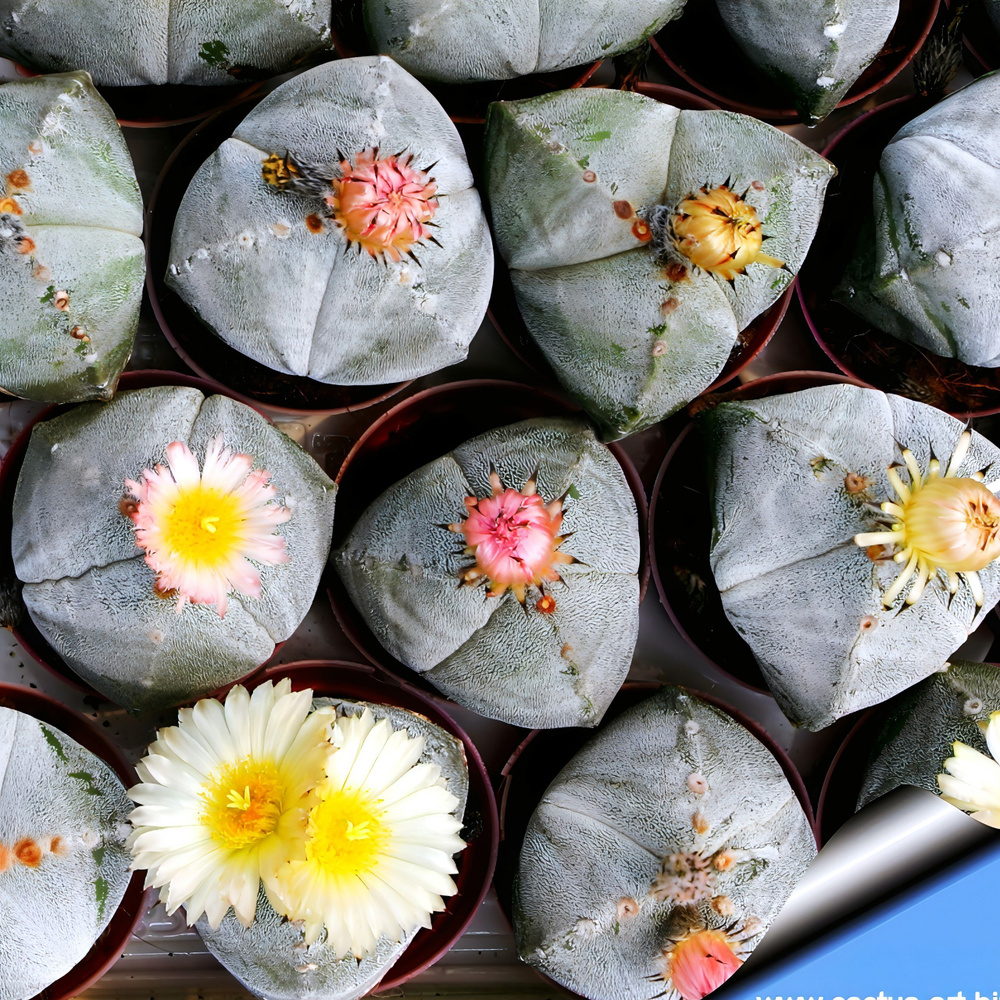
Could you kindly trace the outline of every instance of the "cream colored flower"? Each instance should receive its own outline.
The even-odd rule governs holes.
[[[992,758],[961,742],[953,743],[954,756],[943,762],[946,773],[938,774],[937,781],[944,799],[958,808],[970,813],[976,819],[991,827],[1000,828],[1000,712],[994,712],[987,723],[981,723]]]

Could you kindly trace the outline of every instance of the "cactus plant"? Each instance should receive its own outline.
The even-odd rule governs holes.
[[[874,223],[864,228],[855,258],[836,293],[838,299],[880,329],[938,355],[957,358],[968,365],[1000,367],[1000,298],[987,263],[1000,246],[993,222],[981,219],[982,205],[1000,191],[1000,160],[995,153],[996,117],[1000,110],[1000,73],[987,74],[902,127],[884,149],[874,183]]]
[[[166,281],[224,342],[269,368],[338,385],[382,384],[420,376],[462,360],[486,312],[493,273],[491,238],[458,132],[438,103],[423,86],[389,58],[373,57],[333,62],[295,77],[272,92],[200,168],[185,195],[176,218]]]
[[[12,553],[25,604],[37,628],[68,665],[104,695],[127,707],[157,709],[220,687],[257,668],[301,622],[315,594],[331,539],[335,487],[310,457],[251,408],[223,396],[206,397],[194,387],[158,387],[119,394],[110,404],[85,404],[33,428],[14,496]]]
[[[282,72],[329,44],[331,0],[199,0],[196,4],[174,0],[152,6],[125,0],[91,0],[70,4],[55,0],[6,0],[0,8],[0,55],[23,62],[47,72],[84,68],[100,86],[130,86],[158,84],[228,85],[247,78],[260,78]]]
[[[487,0],[394,0],[392,4],[377,0],[364,0],[365,23],[373,48],[392,57],[417,77],[452,83],[507,79],[532,73],[558,70],[630,51],[683,12],[685,0],[641,0],[624,6],[596,0],[573,3],[562,0],[517,0],[516,4]]]
[[[710,561],[727,616],[749,644],[779,705],[795,724],[818,730],[844,715],[881,702],[940,669],[1000,598],[1000,501],[993,494],[1000,486],[1000,450],[956,419],[926,404],[844,383],[753,401],[728,402],[698,416],[708,444],[714,526]]]
[[[778,913],[817,851],[809,822],[781,769],[765,747],[728,714],[677,688],[668,687],[616,718],[584,746],[552,781],[531,817],[520,855],[513,904],[515,933],[520,957],[572,991],[592,1000],[648,1000],[652,996],[700,1000],[736,970]]]
[[[947,669],[933,675],[902,695],[888,706],[863,779],[858,801],[858,809],[900,786],[911,785],[942,795],[938,777],[946,760],[952,756],[955,742],[960,742],[984,753],[988,752],[983,726],[994,712],[1000,712],[1000,670],[995,665],[955,660],[947,664]]]
[[[893,28],[899,12],[899,0],[732,0],[715,0],[720,14],[732,37],[752,61],[786,91],[805,123],[813,126],[829,115],[881,50]]]
[[[536,419],[486,432],[402,479],[370,504],[332,560],[356,607],[385,649],[448,696],[478,713],[525,727],[595,726],[624,681],[637,637],[639,541],[635,501],[617,461],[582,422],[563,419]]]
[[[0,925],[0,1000],[27,1000],[41,993],[80,962],[106,928],[122,900],[129,882],[129,856],[125,843],[129,806],[124,787],[112,768],[62,732],[18,711],[0,706],[0,909],[5,917]]]
[[[825,188],[835,170],[829,162],[785,134],[752,118],[727,112],[683,111],[630,92],[582,89],[489,106],[486,141],[487,183],[499,249],[507,261],[524,321],[566,389],[582,404],[609,439],[632,433],[661,420],[704,391],[722,371],[741,331],[784,292],[801,264],[818,224]]]
[[[0,84],[0,390],[20,397],[56,402],[111,398],[131,352],[138,323],[145,269],[145,256],[142,241],[142,203],[130,156],[114,115],[83,71]]]

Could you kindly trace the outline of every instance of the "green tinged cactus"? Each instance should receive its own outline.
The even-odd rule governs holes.
[[[1000,502],[992,492],[1000,486],[1000,450],[954,418],[923,403],[847,384],[815,388],[760,400],[724,403],[698,417],[707,442],[714,525],[710,561],[727,616],[750,646],[781,708],[794,724],[817,730],[846,714],[884,701],[940,669],[1000,598]]]
[[[442,107],[422,85],[388,58],[372,57],[334,62],[295,77],[270,94],[202,166],[189,186],[176,217],[166,280],[213,331],[234,349],[273,369],[338,385],[386,384],[427,374],[463,360],[487,310],[494,262],[490,234],[459,135]]]
[[[194,388],[160,387],[120,394],[109,404],[85,404],[34,427],[14,497],[12,553],[25,604],[37,628],[65,661],[89,683],[117,703],[133,708],[158,709],[218,688],[254,670],[297,628],[313,600],[329,548],[336,488],[311,457],[252,409],[223,396],[207,397]]]
[[[145,255],[142,240],[142,203],[130,156],[115,117],[84,71],[0,84],[0,392],[53,403],[110,398],[131,353],[138,321],[145,273]]]
[[[0,9],[0,54],[49,72],[85,68],[100,86],[130,86],[152,84],[224,85],[238,82],[239,77],[261,77],[282,72],[329,44],[331,0],[162,0],[155,4],[133,0],[7,0]]]
[[[807,124],[814,125],[831,113],[847,92],[880,52],[893,28],[899,11],[899,0],[714,0],[731,36],[754,63],[781,86]]]
[[[793,280],[816,231],[827,183],[836,171],[828,161],[778,130],[749,117],[726,112],[682,111],[634,93],[582,88],[522,101],[491,104],[487,122],[486,177],[498,245],[508,264],[524,321],[564,386],[593,417],[609,440],[639,431],[674,412],[708,388],[725,366],[740,331],[776,301]]]
[[[110,922],[128,887],[130,856],[125,844],[130,806],[121,781],[108,765],[58,730],[20,712],[0,706],[0,912],[4,913],[0,929],[0,1000],[27,1000],[44,991],[82,960]]]
[[[558,70],[628,52],[683,12],[685,0],[634,0],[627,4],[597,0],[505,0],[364,0],[365,22],[373,48],[388,55],[418,77],[452,83],[507,79],[532,73]]]
[[[596,726],[626,677],[637,637],[639,592],[639,539],[635,501],[617,460],[582,421],[540,418],[486,432],[406,477],[379,497],[364,513],[332,560],[358,610],[384,648],[449,697],[480,714],[524,727]]]
[[[413,931],[396,943],[382,935],[375,951],[358,960],[352,955],[338,959],[323,934],[314,944],[307,944],[301,927],[277,914],[261,888],[256,915],[250,927],[244,927],[231,910],[217,929],[212,930],[206,916],[199,920],[196,929],[211,952],[252,994],[265,1000],[355,1000],[371,992],[405,950],[419,929]],[[394,730],[405,729],[409,736],[426,740],[419,761],[438,765],[450,791],[459,801],[452,815],[462,819],[469,788],[468,767],[462,742],[422,716],[393,706],[315,698],[314,707],[334,706],[339,714],[360,715],[364,708],[370,708],[376,719],[388,719]]]
[[[899,130],[882,153],[874,184],[874,233],[868,228],[863,232],[855,258],[836,293],[839,300],[879,328],[932,353],[979,366],[1000,367],[1000,294],[993,276],[993,262],[1000,249],[1000,224],[995,217],[1000,181],[997,116],[1000,112],[1000,74],[994,73],[972,82]]]
[[[594,1000],[648,1000],[653,996],[699,1000],[734,973],[773,920],[816,853],[815,840],[803,810],[780,767],[765,747],[727,714],[676,688],[669,687],[621,715],[587,743],[551,783],[529,822],[515,884],[514,925],[520,957],[575,993]]]

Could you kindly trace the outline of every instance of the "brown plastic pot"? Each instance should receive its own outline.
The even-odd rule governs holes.
[[[395,678],[380,673],[370,666],[338,661],[311,660],[270,667],[253,680],[250,689],[267,680],[291,679],[293,690],[312,689],[317,697],[335,697],[397,706],[425,717],[463,742],[469,769],[469,794],[461,836],[469,845],[458,857],[457,894],[449,898],[445,911],[434,915],[431,929],[422,929],[372,992],[384,993],[396,989],[434,964],[458,941],[477,913],[490,887],[496,862],[499,837],[499,822],[496,802],[484,763],[472,740],[447,712],[439,699],[434,699]]]
[[[320,415],[325,416],[355,411],[384,401],[411,383],[402,382],[379,386],[336,386],[305,377],[284,374],[252,360],[218,338],[165,282],[175,217],[190,182],[203,163],[231,134],[263,97],[252,97],[199,123],[171,154],[160,173],[147,209],[144,236],[147,252],[146,284],[152,310],[166,339],[186,365],[218,390],[252,406],[264,405],[281,414],[292,416]]]
[[[137,872],[132,876],[121,903],[105,929],[86,956],[71,970],[44,990],[35,1000],[67,1000],[80,994],[104,975],[119,958],[153,898],[143,890],[143,873]],[[24,713],[60,731],[100,758],[114,770],[127,789],[137,782],[136,773],[119,749],[112,743],[89,721],[53,699],[39,692],[16,685],[0,683],[0,705]]]
[[[970,0],[964,12],[962,25],[964,46],[967,54],[966,65],[974,75],[990,72],[1000,67],[1000,33],[988,15],[982,0]],[[953,0],[944,0],[945,6],[950,10],[953,6]]]
[[[0,584],[5,580],[18,587],[18,602],[20,591],[13,565],[10,542],[12,529],[13,501],[17,483],[32,431],[37,424],[67,411],[79,403],[47,407],[19,434],[0,463],[0,540]],[[20,647],[37,663],[68,686],[103,701],[108,699],[80,678],[41,634],[23,606],[21,620],[10,628]],[[228,389],[179,372],[144,370],[123,373],[118,384],[119,392],[162,385],[197,388],[207,395],[222,394],[237,398]],[[246,676],[252,676],[261,667],[257,667]],[[275,654],[281,647],[281,643],[275,646]]]
[[[534,417],[584,416],[577,406],[543,388],[499,380],[477,379],[433,387],[415,394],[381,415],[357,442],[345,460],[337,476],[339,487],[332,545],[334,551],[344,543],[360,516],[377,497],[405,476],[476,435],[501,426]],[[355,607],[336,571],[328,572],[328,594],[335,615],[345,634],[368,661],[429,691],[433,689],[420,676],[395,658],[381,645]],[[644,489],[636,468],[622,448],[613,443],[608,446],[620,464],[635,498],[640,527],[640,600],[645,595],[650,570],[644,543],[648,508]]]
[[[597,730],[534,730],[529,733],[503,767],[497,793],[500,817],[500,843],[496,873],[494,881],[500,906],[509,924],[513,927],[512,897],[521,848],[530,819],[548,787],[563,768],[591,739],[620,714],[661,690],[666,685],[656,682],[627,682],[611,705]],[[684,688],[688,693],[727,713],[764,745],[781,767],[801,805],[819,846],[816,824],[811,803],[802,777],[789,756],[765,729],[730,705],[705,692]],[[536,970],[541,978],[557,987],[566,995],[578,996]]]
[[[822,350],[842,372],[868,386],[935,405],[961,419],[1000,413],[1000,368],[971,367],[955,359],[934,355],[876,328],[832,298],[855,251],[863,227],[873,213],[873,181],[883,149],[901,127],[933,105],[928,100],[908,96],[889,102],[863,115],[839,132],[823,152],[839,169],[828,190],[825,209],[809,256],[799,277],[798,294],[805,320]]]
[[[747,688],[767,693],[765,681],[752,651],[727,618],[711,569],[709,549],[712,519],[702,443],[693,420],[682,429],[662,462],[651,493],[648,545],[653,578],[663,607],[681,636],[710,661],[716,669]],[[740,399],[747,400],[779,395],[827,384],[862,383],[839,374],[820,372],[786,372],[747,382],[734,392],[719,395],[716,400]],[[702,408],[709,398],[693,405]]]
[[[825,844],[842,825],[855,814],[865,773],[871,760],[871,748],[879,730],[882,716],[876,707],[865,711],[859,715],[832,759],[821,789],[818,800],[816,822],[821,842]]]
[[[732,38],[714,2],[706,1],[687,5],[681,18],[666,25],[651,41],[653,50],[678,78],[725,109],[746,114],[774,123],[789,124],[802,121],[798,111],[787,104],[788,96],[751,61]],[[901,0],[897,21],[881,51],[836,107],[843,108],[869,97],[887,84],[909,64],[923,45],[935,22],[940,0]]]

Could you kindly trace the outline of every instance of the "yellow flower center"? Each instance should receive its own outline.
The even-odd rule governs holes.
[[[204,806],[201,819],[217,843],[230,850],[238,850],[250,846],[274,832],[282,813],[284,786],[274,764],[268,761],[257,761],[248,758],[220,770],[201,793]]]
[[[358,791],[347,789],[327,789],[322,791],[320,801],[311,812],[308,825],[309,838],[306,844],[306,860],[317,862],[331,874],[347,878],[373,871],[389,839],[389,830],[382,818],[384,811],[378,802]]]
[[[244,519],[239,499],[233,494],[199,484],[181,490],[173,507],[164,519],[162,534],[165,548],[186,562],[210,567],[227,564],[240,549]]]

